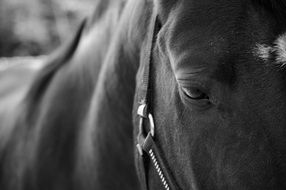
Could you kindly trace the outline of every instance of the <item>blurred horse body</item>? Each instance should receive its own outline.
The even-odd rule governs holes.
[[[15,58],[0,58],[0,90],[1,94],[0,95],[2,101],[5,95],[10,96],[15,93],[11,92],[12,91],[19,91],[14,94],[19,94],[22,92],[18,92],[30,86],[30,82],[32,82],[35,76],[40,69],[43,68],[46,62],[44,57],[19,57]]]
[[[120,105],[111,106],[113,101],[105,98],[111,97],[110,90],[114,91],[117,87],[132,88],[127,85],[117,85],[118,81],[109,80],[111,84],[105,86],[107,74],[116,77],[118,70],[108,71],[127,57],[120,57],[124,52],[116,46],[129,41],[122,41],[122,36],[128,34],[121,27],[128,24],[120,20],[126,1],[111,1],[101,0],[97,2],[95,14],[82,24],[78,31],[71,41],[55,53],[49,57],[43,69],[31,69],[28,65],[5,68],[1,77],[1,94],[0,154],[0,189],[30,189],[133,189],[137,187],[137,182],[132,152],[132,124],[131,113],[124,110],[126,106],[124,101],[129,101],[129,108],[132,109],[132,103],[129,99],[121,100]],[[110,136],[121,134],[118,138],[118,143],[114,144],[114,140],[100,139],[105,132]],[[124,158],[121,155],[120,149],[125,150]],[[99,73],[102,69],[101,78],[98,82]],[[113,116],[118,111],[115,109],[120,109],[118,116]],[[101,69],[102,64],[106,64],[105,68]],[[129,119],[124,116],[127,112]],[[131,98],[124,94],[124,98]],[[113,160],[116,156],[119,160]],[[106,147],[109,151],[105,152]],[[129,179],[130,183],[126,183]]]
[[[12,116],[13,114],[16,118],[17,107],[23,99],[29,87],[30,86],[39,70],[44,67],[45,62],[43,57],[36,58],[34,57],[19,57],[17,58],[1,58],[0,61],[0,104],[1,110],[0,115],[2,123],[0,130],[1,130],[1,134],[5,136],[1,138],[1,142],[5,138],[9,138],[9,132],[12,128],[13,125],[5,123],[5,119],[9,122],[13,121]]]

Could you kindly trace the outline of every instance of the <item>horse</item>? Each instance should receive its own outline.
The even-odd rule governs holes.
[[[149,37],[149,46],[145,54],[149,59],[141,61],[137,76],[137,87],[134,106],[133,117],[135,129],[134,138],[139,134],[134,144],[138,143],[138,152],[146,158],[137,155],[137,166],[140,176],[140,182],[145,184],[143,189],[191,189],[195,190],[242,189],[285,189],[286,165],[285,126],[286,122],[284,114],[286,108],[285,99],[285,39],[286,22],[285,1],[267,1],[262,0],[242,1],[233,0],[229,1],[212,1],[208,0],[198,1],[159,1],[155,1],[154,20],[151,24],[153,36]]]
[[[285,11],[286,3],[282,0],[254,0],[248,1],[238,0],[218,1],[204,0],[200,1],[180,0],[117,0],[97,0],[94,14],[82,23],[72,40],[50,57],[44,67],[34,71],[28,83],[18,80],[25,87],[1,98],[0,151],[0,189],[8,190],[37,189],[75,189],[79,190],[104,189],[180,189],[205,190],[228,189],[285,189],[286,162],[285,131],[285,75],[284,67],[286,63]]]

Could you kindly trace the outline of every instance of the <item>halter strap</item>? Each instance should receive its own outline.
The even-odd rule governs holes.
[[[137,148],[140,155],[138,159],[139,159],[139,166],[138,171],[141,182],[142,188],[144,190],[149,190],[147,172],[148,167],[153,166],[155,169],[160,179],[165,190],[178,190],[180,189],[176,183],[172,175],[168,170],[169,168],[163,163],[165,163],[157,146],[154,140],[155,134],[155,125],[152,114],[150,112],[150,107],[148,107],[151,98],[150,93],[150,77],[151,79],[150,71],[153,62],[152,55],[153,47],[156,41],[157,34],[160,28],[157,15],[155,11],[152,16],[150,27],[148,32],[147,45],[144,57],[142,61],[144,65],[143,66],[143,77],[139,94],[139,106],[137,112],[139,119],[139,132],[137,138]],[[145,132],[148,125],[149,127],[149,132]]]

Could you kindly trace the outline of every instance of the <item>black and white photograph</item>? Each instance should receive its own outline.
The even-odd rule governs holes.
[[[286,190],[286,0],[0,0],[0,190]]]

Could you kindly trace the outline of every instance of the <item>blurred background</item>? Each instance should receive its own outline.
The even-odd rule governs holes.
[[[31,56],[45,55],[48,54],[71,36],[75,31],[80,21],[86,16],[91,14],[93,10],[94,0],[0,0],[0,57]]]

